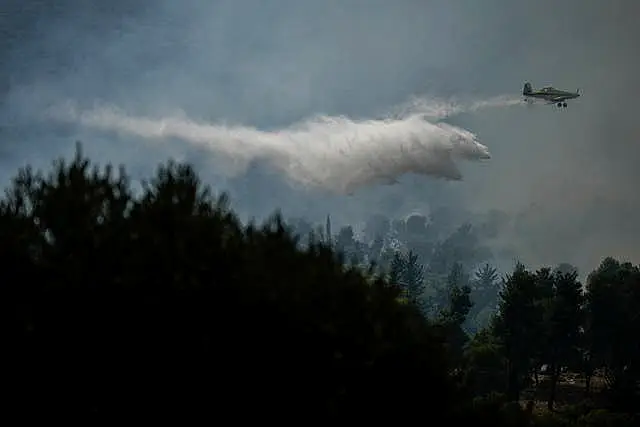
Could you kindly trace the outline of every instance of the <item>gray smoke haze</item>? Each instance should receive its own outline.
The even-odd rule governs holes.
[[[466,117],[463,123],[487,141],[493,156],[491,166],[459,188],[467,207],[476,209],[497,208],[512,214],[513,221],[501,236],[505,244],[512,246],[525,261],[548,264],[562,260],[573,263],[584,272],[593,268],[607,254],[636,262],[640,261],[640,249],[634,237],[640,235],[640,223],[635,218],[640,205],[638,161],[640,157],[640,129],[634,97],[636,81],[640,72],[640,57],[637,53],[640,30],[635,19],[640,13],[640,3],[618,0],[605,3],[596,1],[527,2],[527,6],[510,6],[498,1],[485,3],[463,27],[468,33],[488,31],[485,39],[496,43],[486,49],[475,46],[491,62],[472,78],[476,84],[500,82],[514,86],[517,79],[531,80],[535,87],[548,84],[572,90],[580,87],[585,94],[565,110],[541,106],[523,111],[507,110]],[[499,3],[504,6],[499,14],[493,12]]]
[[[572,262],[582,270],[593,268],[602,256],[613,255],[639,261],[640,254],[632,241],[640,227],[631,215],[640,208],[640,197],[635,189],[640,129],[632,103],[639,62],[636,45],[640,35],[634,20],[640,10],[633,1],[570,0],[559,2],[368,0],[179,1],[66,1],[5,0],[0,13],[1,55],[0,163],[4,182],[25,162],[45,167],[53,157],[71,154],[75,140],[82,140],[87,154],[101,162],[125,162],[134,175],[147,176],[168,156],[191,162],[215,188],[228,190],[243,215],[264,216],[280,206],[285,213],[318,219],[330,212],[338,222],[357,223],[373,212],[397,215],[444,205],[472,211],[503,210],[511,217],[494,244],[530,263]],[[484,108],[513,103],[496,95],[511,94],[517,98],[525,80],[570,89],[581,88],[585,95],[561,112],[551,106]],[[454,160],[476,158],[484,144],[493,158],[478,165]],[[397,146],[414,147],[421,155],[405,150],[405,157],[423,161],[411,164],[398,157]],[[409,107],[392,118],[378,119],[409,100]],[[246,148],[234,153],[225,142],[230,135]],[[327,188],[353,192],[352,197],[323,191]],[[434,99],[457,100],[447,109]],[[475,147],[475,151],[452,152],[456,146]],[[339,156],[338,146],[351,155]],[[74,109],[60,110],[69,101]],[[439,175],[455,181],[433,180]],[[443,120],[442,114],[459,114]]]

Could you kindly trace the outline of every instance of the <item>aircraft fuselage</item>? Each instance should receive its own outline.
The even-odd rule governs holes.
[[[531,83],[525,83],[523,93],[525,100],[540,99],[552,104],[557,104],[558,107],[567,107],[566,101],[580,97],[580,93],[578,91],[574,92],[558,90],[550,86],[537,90],[532,90]]]

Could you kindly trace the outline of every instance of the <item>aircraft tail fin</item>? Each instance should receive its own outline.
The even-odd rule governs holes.
[[[523,95],[527,95],[531,93],[532,91],[532,87],[531,83],[527,82],[524,85],[523,91]]]

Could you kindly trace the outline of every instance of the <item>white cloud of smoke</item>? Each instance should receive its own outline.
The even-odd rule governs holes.
[[[0,29],[0,179],[4,184],[21,164],[46,167],[54,156],[69,155],[77,139],[95,161],[124,163],[134,179],[148,177],[154,167],[169,157],[192,162],[205,182],[218,190],[228,190],[238,210],[248,216],[265,216],[280,207],[286,214],[322,221],[327,212],[344,223],[356,224],[374,213],[397,217],[445,206],[458,215],[498,210],[505,214],[494,252],[509,269],[515,255],[530,266],[568,261],[587,272],[606,254],[640,261],[640,252],[632,237],[640,233],[640,222],[631,220],[640,207],[638,188],[639,128],[634,97],[628,95],[640,71],[637,49],[639,4],[629,0],[582,0],[522,2],[499,0],[472,2],[276,0],[152,2],[115,0],[107,4],[96,0],[4,0]],[[586,94],[563,111],[549,106],[515,109],[489,109],[518,102],[492,94],[519,93],[526,79],[538,87],[548,84],[567,89],[583,88]],[[491,162],[466,162],[450,137],[471,129],[491,151]],[[34,120],[44,107],[71,98],[78,108],[55,112],[66,124]],[[406,175],[393,187],[372,185],[376,182],[391,183],[400,173],[411,172],[465,176],[463,183]],[[426,93],[446,99],[414,98],[378,120],[380,108],[399,104],[412,94]],[[338,191],[362,188],[351,197],[306,190],[313,185]],[[302,188],[290,191],[282,175]],[[119,107],[91,109],[94,102]],[[226,126],[226,122],[252,125],[256,128]],[[454,119],[441,122],[450,115],[467,112]],[[449,160],[447,168],[436,160]]]
[[[444,123],[439,120],[455,113],[472,111],[485,107],[507,106],[517,104],[519,100],[502,97],[482,101],[463,103],[452,103],[416,98],[398,109],[389,118],[356,120],[341,116],[317,116],[275,131],[263,131],[252,127],[202,123],[179,116],[167,117],[158,119],[132,116],[118,109],[105,107],[82,111],[70,104],[49,110],[49,117],[100,130],[124,133],[147,139],[166,139],[173,138],[211,150],[213,162],[227,174],[236,175],[244,171],[249,163],[256,159],[265,159],[282,172],[295,184],[343,193],[377,183],[395,183],[398,178],[407,173],[412,173],[451,180],[461,180],[462,175],[456,163],[457,159],[475,161],[491,158],[488,147],[479,142],[475,134],[463,128]]]

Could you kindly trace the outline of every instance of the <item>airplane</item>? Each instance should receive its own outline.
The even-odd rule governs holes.
[[[572,92],[559,90],[551,86],[544,87],[538,90],[533,91],[532,86],[529,82],[525,82],[523,90],[523,95],[527,102],[531,102],[535,99],[540,99],[545,101],[549,104],[555,104],[559,107],[567,108],[566,100],[577,98],[581,96],[579,88],[576,92]]]

